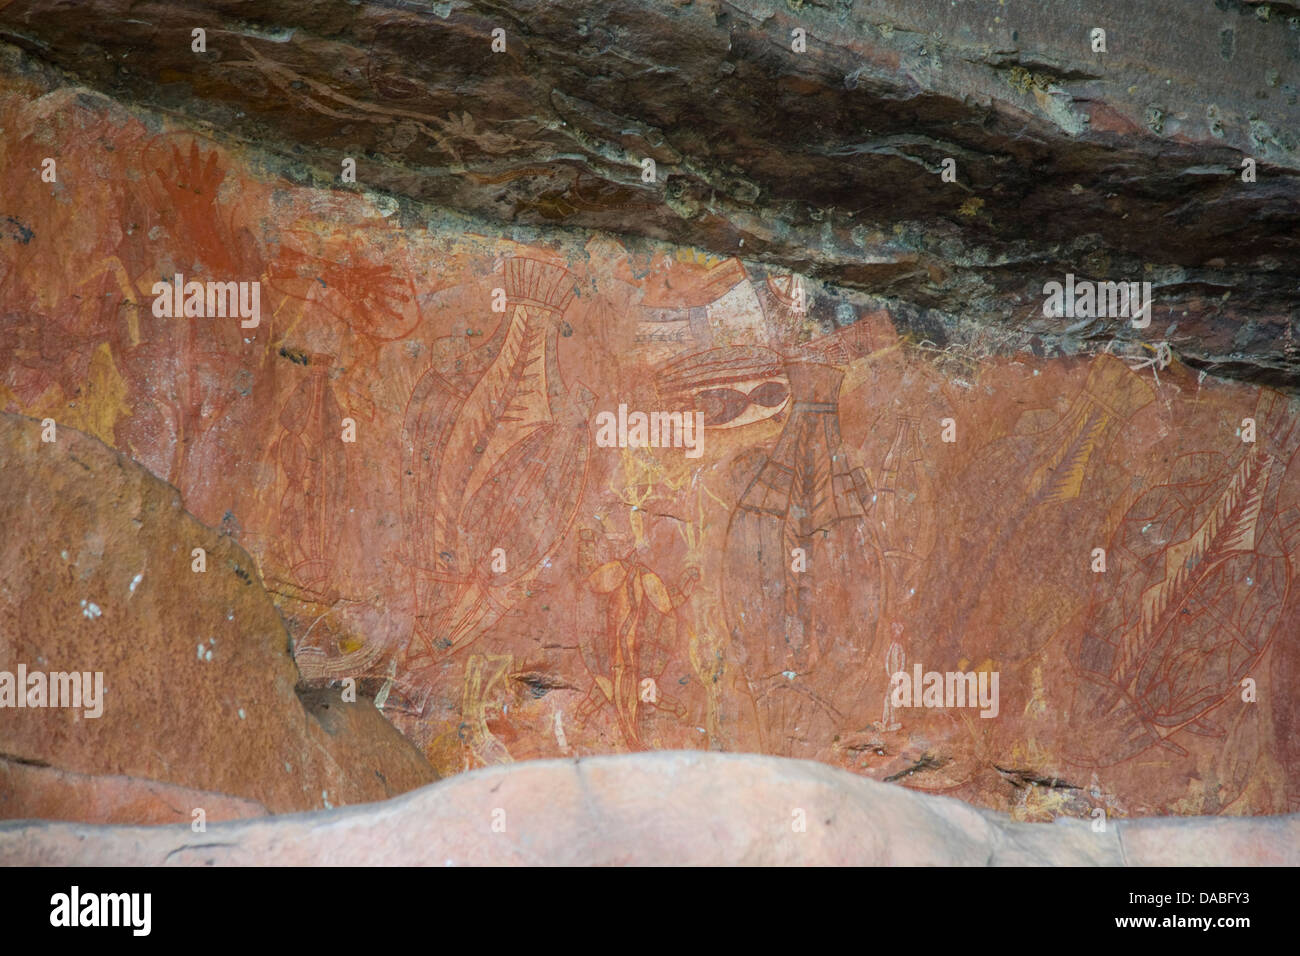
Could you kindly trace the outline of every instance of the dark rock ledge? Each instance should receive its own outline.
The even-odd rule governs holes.
[[[1079,0],[1014,5],[883,0],[734,3],[679,0],[447,0],[281,0],[273,4],[210,0],[0,0],[0,41],[25,51],[28,71],[53,68],[125,102],[181,115],[277,154],[288,169],[337,181],[341,158],[353,156],[364,187],[513,226],[597,229],[691,245],[808,274],[824,294],[885,297],[899,321],[940,347],[974,341],[1064,353],[1097,349],[1113,339],[1164,341],[1190,366],[1277,387],[1300,385],[1300,348],[1296,342],[1300,225],[1300,10],[1287,3]],[[1042,317],[1042,284],[1070,273],[1096,280],[1152,281],[1157,305],[1151,327],[1139,333],[1116,319],[1079,323]],[[944,158],[957,160],[956,184],[938,176]],[[1107,53],[1093,53],[1089,35],[1105,28]],[[1244,158],[1257,161],[1257,182],[1240,180]],[[195,27],[206,29],[206,53],[190,49]],[[492,53],[491,32],[505,30],[506,52]],[[642,182],[642,159],[656,161],[655,182]],[[806,53],[791,50],[796,28],[806,30]]]

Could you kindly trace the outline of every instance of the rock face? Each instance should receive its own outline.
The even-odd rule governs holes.
[[[0,414],[0,518],[0,565],[6,569],[0,603],[0,817],[36,816],[103,822],[191,823],[196,808],[213,820],[380,800],[436,779],[429,766],[364,697],[343,704],[340,692],[295,694],[298,675],[288,651],[289,636],[256,575],[254,560],[232,540],[205,527],[182,510],[177,491],[96,440],[65,426],[43,443],[40,422]],[[3,685],[23,668],[28,675],[21,709]],[[69,698],[70,684],[47,674],[98,674]],[[203,549],[206,571],[194,572],[193,549]]]
[[[165,819],[181,788],[228,796],[231,815],[382,798],[439,775],[539,758],[687,748],[805,758],[1009,813],[1016,819],[1282,814],[1300,809],[1300,592],[1300,421],[1294,399],[1261,383],[1291,382],[1295,212],[1290,78],[1262,87],[1220,62],[1290,63],[1291,24],[1228,9],[1191,16],[1194,50],[1221,21],[1235,38],[1195,68],[1150,11],[1108,32],[1109,53],[1080,53],[1036,13],[1013,25],[877,2],[848,10],[613,4],[603,25],[569,6],[403,9],[371,3],[282,7],[236,22],[203,6],[87,4],[55,14],[38,0],[0,6],[6,85],[0,89],[0,168],[17,171],[0,208],[0,400],[6,421],[3,665],[105,670],[114,710],[95,722],[60,711],[0,711],[14,812],[68,806],[84,776],[98,777],[113,819]],[[1066,277],[1152,281],[1164,297],[1145,333],[1126,317],[1016,320]],[[1091,23],[1120,20],[1117,5],[1080,1],[1052,22],[1082,47]],[[329,185],[311,173],[355,152],[358,182]],[[1248,142],[1262,170],[1253,184],[1235,176]],[[790,29],[812,23],[807,54],[786,53]],[[962,171],[954,184],[926,170],[951,152]],[[206,52],[190,48],[191,19],[210,16]],[[1160,75],[1158,122],[1134,126]],[[1250,383],[1206,375],[1232,341],[1225,365]],[[1189,118],[1213,97],[1219,132]],[[197,130],[203,116],[258,147]],[[497,19],[509,18],[505,54],[489,47]],[[357,706],[339,702],[344,678],[358,681]],[[641,152],[665,175],[642,184]],[[195,546],[207,547],[207,572],[189,570]],[[157,109],[195,108],[183,125]],[[117,12],[121,32],[88,19]]]
[[[947,798],[907,792],[813,763],[747,755],[661,753],[562,761],[553,760],[475,771],[375,806],[214,825],[199,846],[187,827],[105,827],[48,823],[0,824],[0,865],[314,865],[635,865],[1152,866],[1293,866],[1300,862],[1300,819],[1119,821],[1100,833],[1078,820],[1044,826],[1016,823]]]
[[[110,94],[211,124],[337,181],[344,158],[356,160],[358,184],[515,225],[592,229],[646,236],[742,257],[908,305],[894,319],[944,346],[985,327],[1015,347],[1034,337],[1068,354],[1130,336],[1123,323],[1097,321],[1082,329],[1041,317],[1041,287],[1070,273],[1094,280],[1152,281],[1158,300],[1150,342],[1165,339],[1192,365],[1274,386],[1298,384],[1294,301],[1300,172],[1300,10],[1278,3],[1086,0],[1040,5],[917,3],[906,0],[835,2],[619,0],[596,9],[581,0],[457,0],[443,4],[287,0],[272,6],[203,2],[11,0],[0,4],[0,38]],[[1258,163],[1256,182],[1241,181],[1245,159]],[[955,182],[942,179],[945,160],[955,161]],[[195,51],[194,29],[206,30],[202,52]]]
[[[216,821],[265,815],[268,809],[263,804],[222,794],[132,777],[98,773],[78,774],[35,763],[24,763],[8,757],[0,764],[0,811],[5,819],[54,819],[109,824],[169,824],[189,820],[191,827],[196,819],[192,811],[202,808],[206,819]]]

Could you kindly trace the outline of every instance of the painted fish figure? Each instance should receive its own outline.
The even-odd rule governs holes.
[[[1226,734],[1211,718],[1211,712],[1234,697],[1277,633],[1295,630],[1297,615],[1292,593],[1300,545],[1300,503],[1295,500],[1293,482],[1284,490],[1285,472],[1300,440],[1300,426],[1286,414],[1282,397],[1265,392],[1256,414],[1264,440],[1246,445],[1233,463],[1218,453],[1194,453],[1177,460],[1167,483],[1141,496],[1129,510],[1106,551],[1112,565],[1098,580],[1087,628],[1069,652],[1080,679],[1071,706],[1071,726],[1085,725],[1089,731],[1070,735],[1066,758],[1082,766],[1110,766],[1157,745],[1183,756],[1188,752],[1172,739],[1182,731],[1219,738]]]
[[[432,369],[417,385],[408,407],[404,433],[409,459],[403,483],[403,517],[415,576],[416,622],[399,683],[416,686],[416,699],[422,708],[432,676],[419,676],[445,657],[469,645],[523,597],[529,583],[558,546],[573,517],[585,485],[590,438],[588,426],[594,395],[583,386],[566,387],[558,366],[558,339],[570,331],[562,316],[575,295],[576,277],[558,265],[520,257],[505,263],[506,315],[485,347],[494,357],[466,393],[440,372]]]

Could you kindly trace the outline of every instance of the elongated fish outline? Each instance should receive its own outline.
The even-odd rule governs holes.
[[[1284,474],[1295,449],[1295,438],[1284,434],[1280,443],[1247,444],[1233,465],[1216,453],[1194,453],[1176,462],[1169,482],[1140,497],[1124,517],[1108,549],[1113,565],[1098,585],[1086,631],[1069,651],[1079,677],[1071,717],[1092,727],[1088,734],[1072,734],[1067,759],[1084,766],[1105,766],[1123,761],[1155,745],[1182,756],[1188,752],[1171,738],[1182,731],[1216,738],[1226,735],[1210,718],[1209,713],[1233,696],[1295,610],[1291,607],[1297,543],[1290,530],[1296,503],[1280,500]],[[1272,408],[1271,395],[1261,400],[1260,419]]]
[[[399,683],[413,690],[421,708],[427,699],[429,669],[443,658],[470,645],[517,603],[529,582],[558,547],[568,529],[585,488],[590,441],[588,424],[595,396],[582,385],[565,385],[558,363],[558,338],[569,331],[563,317],[575,294],[576,276],[556,264],[519,257],[505,264],[506,315],[480,354],[491,353],[492,359],[468,388],[440,370],[430,370],[417,384],[407,410],[404,431],[408,461],[403,478],[403,516],[408,558],[413,570],[416,604],[415,632],[400,671]],[[506,571],[493,566],[498,554],[504,553]]]

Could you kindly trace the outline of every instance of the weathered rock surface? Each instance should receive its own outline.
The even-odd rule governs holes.
[[[562,761],[551,760],[475,771],[376,805],[220,824],[198,839],[184,827],[112,827],[49,823],[0,824],[0,865],[390,865],[795,865],[1126,866],[1177,865],[1293,866],[1300,862],[1300,817],[1241,820],[1110,821],[1103,833],[1078,820],[1041,825],[1015,823],[948,798],[907,792],[814,763],[748,755],[661,753]]]
[[[178,492],[117,452],[68,426],[57,429],[54,442],[42,442],[41,422],[0,413],[0,617],[0,672],[103,672],[99,708],[54,706],[53,685],[24,701],[46,706],[18,708],[10,699],[0,711],[0,817],[38,816],[105,822],[191,822],[196,807],[210,820],[379,800],[437,779],[426,761],[385,721],[367,697],[351,705],[318,692],[300,700],[287,632],[259,579],[253,558],[228,537],[205,527],[182,509]],[[196,547],[206,551],[206,572],[192,571]]]
[[[1068,354],[1133,336],[1126,323],[1102,320],[1065,332],[1071,322],[1042,318],[1041,287],[1070,273],[1098,280],[1153,281],[1159,303],[1148,341],[1166,340],[1192,366],[1275,386],[1300,384],[1295,304],[1300,216],[1300,14],[1278,3],[1088,0],[1049,3],[783,2],[624,0],[594,7],[580,0],[457,0],[436,4],[288,0],[278,3],[10,0],[0,3],[0,38],[124,101],[148,104],[274,150],[295,169],[337,183],[343,158],[355,158],[358,184],[517,226],[592,229],[664,239],[817,277],[840,288],[891,297],[896,322],[941,346],[992,336],[1011,350],[1032,339]],[[1258,161],[1258,182],[1241,182],[1243,159]],[[957,162],[956,183],[939,179],[945,157]],[[641,180],[646,158],[658,164],[654,183]],[[193,29],[206,29],[205,51],[193,50]],[[1106,30],[1105,53],[1094,49],[1092,30]],[[492,52],[494,29],[504,30],[505,51]],[[833,307],[816,315],[826,329],[836,324]],[[806,49],[796,53],[795,29],[805,30]]]
[[[0,91],[0,167],[13,171],[0,224],[0,404],[7,410],[91,433],[178,488],[185,509],[219,533],[207,575],[252,569],[246,620],[271,624],[258,576],[283,616],[309,693],[294,701],[284,632],[247,662],[276,703],[248,727],[265,754],[288,719],[287,751],[323,739],[316,725],[379,720],[375,707],[322,708],[351,676],[441,774],[530,759],[659,749],[752,752],[806,758],[1008,812],[1016,819],[1275,814],[1300,810],[1300,585],[1300,420],[1285,394],[1200,374],[1155,345],[1111,340],[1097,355],[1060,356],[1050,335],[1003,356],[971,293],[971,341],[942,348],[948,324],[917,306],[810,283],[800,309],[798,275],[748,259],[569,226],[509,230],[368,190],[325,190],[283,157],[224,143],[63,80],[7,52],[11,78]],[[198,772],[206,757],[137,750],[110,766],[57,765],[65,773],[109,773],[229,794],[277,810],[329,789],[324,757],[301,778],[264,759],[240,791],[233,761],[196,776],[158,776],[163,762]],[[154,283],[261,282],[258,319],[161,314]],[[196,603],[178,586],[156,599],[172,634],[227,647],[228,606]],[[238,689],[205,686],[193,696],[222,761],[233,752]],[[110,509],[120,462],[91,466],[83,528],[133,533]],[[701,427],[651,444],[609,427],[620,411],[699,416]],[[890,676],[898,672],[1000,691],[986,706],[963,696],[894,700]],[[10,557],[31,582],[30,556],[81,552],[27,513]],[[24,728],[26,745],[89,760],[85,741],[52,725]],[[1104,157],[1137,143],[1166,158],[1177,144],[1077,136],[1065,156]],[[182,712],[137,710],[148,739],[164,739]],[[361,745],[337,772],[381,788]],[[1278,242],[1289,213],[1270,206],[1248,221]],[[1219,304],[1187,300],[1187,328],[1220,321]],[[250,47],[259,56],[296,55],[305,33]],[[21,613],[59,622],[66,609],[42,595]],[[998,273],[1022,281],[1041,262],[1032,251]],[[21,445],[22,467],[35,475],[46,446]],[[123,659],[134,646],[116,635],[103,652]],[[179,653],[158,634],[145,659]],[[45,158],[57,158],[58,180],[41,179]],[[791,189],[826,171],[803,166]],[[116,596],[132,577],[102,581]],[[894,117],[924,127],[932,113]],[[1268,354],[1289,362],[1286,339]]]
[[[269,813],[262,804],[221,794],[131,777],[105,774],[82,774],[6,758],[0,761],[0,818],[64,820],[111,824],[163,824],[182,823],[189,827],[194,823],[193,809],[202,808],[206,818],[214,821],[259,816]]]

